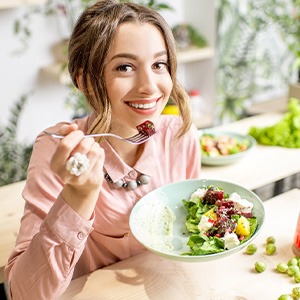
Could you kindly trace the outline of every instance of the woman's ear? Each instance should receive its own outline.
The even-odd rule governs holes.
[[[81,69],[76,77],[76,82],[79,90],[83,93],[84,93],[83,79],[82,76],[82,71]]]
[[[87,79],[87,88],[85,89],[83,81],[83,75],[82,70],[80,70],[76,78],[76,80],[78,88],[83,94],[94,95],[93,89],[91,84],[90,81],[89,76]]]

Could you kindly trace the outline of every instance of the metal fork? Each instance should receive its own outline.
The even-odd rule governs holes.
[[[133,144],[141,144],[145,142],[151,138],[156,132],[150,135],[148,133],[144,132],[141,131],[135,135],[128,138],[124,138],[114,134],[110,133],[89,134],[84,135],[84,137],[113,137],[126,142]],[[44,133],[54,138],[61,139],[65,137],[65,136],[50,132],[46,131],[44,131]]]

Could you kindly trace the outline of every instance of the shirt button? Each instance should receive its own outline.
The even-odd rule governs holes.
[[[85,236],[84,233],[80,232],[77,234],[78,239],[80,240],[84,239]]]

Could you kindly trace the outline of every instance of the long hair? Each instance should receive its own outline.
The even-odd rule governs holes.
[[[104,77],[104,70],[106,61],[117,27],[126,22],[137,23],[149,23],[155,26],[161,33],[165,41],[167,50],[169,71],[173,85],[170,97],[179,108],[179,113],[183,120],[183,124],[178,133],[178,136],[182,136],[190,127],[191,123],[191,113],[189,107],[189,98],[187,94],[176,79],[177,66],[176,49],[176,44],[171,30],[169,26],[161,15],[155,11],[147,7],[133,3],[121,3],[116,0],[101,0],[89,7],[82,13],[77,22],[70,38],[68,52],[68,66],[70,75],[75,86],[78,87],[78,78],[80,74],[82,89],[88,103],[97,117],[88,132],[109,132],[111,121],[111,106],[106,89]],[[92,94],[88,87],[89,85],[92,89]]]

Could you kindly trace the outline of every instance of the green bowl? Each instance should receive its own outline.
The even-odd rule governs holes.
[[[174,183],[157,188],[140,199],[131,211],[129,222],[131,230],[135,238],[145,247],[151,251],[166,258],[179,261],[190,262],[197,262],[213,260],[228,256],[241,250],[255,239],[264,224],[265,214],[263,203],[257,195],[244,187],[225,181],[205,179],[192,179]],[[224,189],[225,193],[229,194],[235,192],[244,198],[253,203],[253,215],[257,218],[258,226],[254,234],[245,242],[232,249],[217,253],[204,255],[192,256],[182,255],[182,253],[190,250],[187,244],[189,236],[185,227],[185,223],[187,212],[182,203],[182,199],[188,200],[193,192],[198,188],[204,186],[213,185]],[[157,228],[161,228],[165,221],[156,210],[157,204],[169,207],[169,208],[176,216],[176,220],[173,225],[173,230],[171,234],[171,242],[173,246],[174,250],[162,250],[161,245],[165,246],[165,235],[161,232],[157,235]]]
[[[214,166],[220,166],[234,163],[238,161],[244,157],[249,154],[249,152],[257,145],[256,141],[252,136],[248,135],[244,135],[232,132],[227,131],[223,131],[211,129],[206,129],[202,130],[198,131],[200,137],[204,134],[209,134],[217,137],[222,135],[234,138],[239,141],[243,141],[247,142],[248,146],[248,147],[245,151],[234,154],[226,155],[222,155],[214,157],[207,156],[202,154],[202,157],[201,162],[203,165]]]

